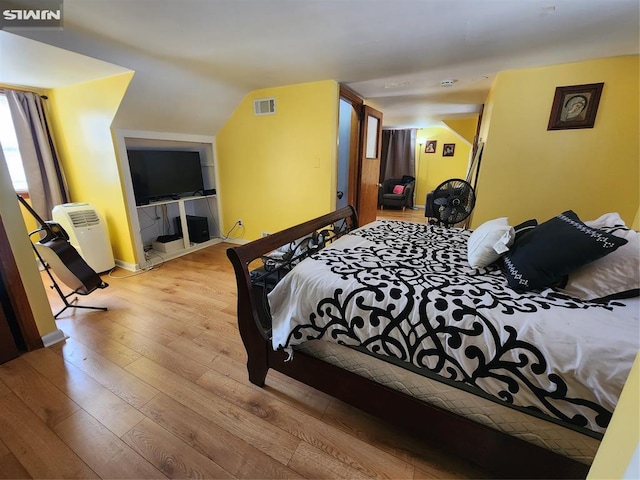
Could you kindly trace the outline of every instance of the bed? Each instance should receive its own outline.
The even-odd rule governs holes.
[[[616,215],[600,219],[588,227],[569,211],[541,224],[527,222],[514,228],[503,219],[487,222],[474,231],[393,221],[377,221],[358,229],[356,211],[348,207],[227,251],[235,271],[238,288],[238,319],[240,331],[248,356],[249,381],[262,387],[270,367],[413,432],[503,477],[556,478],[585,477],[639,347],[637,278],[626,279],[617,268],[628,269],[628,254],[637,255],[637,233],[627,229]],[[540,288],[557,264],[563,262],[560,288]],[[604,261],[620,285],[588,269]],[[556,246],[564,231],[577,236],[566,250]],[[576,251],[594,257],[583,266],[572,261]],[[551,246],[537,238],[553,227]],[[540,259],[551,251],[551,268]],[[589,249],[578,245],[586,237]]]

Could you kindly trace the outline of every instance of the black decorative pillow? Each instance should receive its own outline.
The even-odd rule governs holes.
[[[627,240],[585,225],[574,212],[569,210],[539,225],[521,237],[504,258],[507,280],[510,287],[517,290],[529,290],[540,289],[555,285],[566,275],[587,264],[612,252],[622,245],[626,244]]]
[[[527,233],[535,228],[538,224],[537,219],[531,219],[517,225],[513,227],[515,235],[514,241],[513,243],[515,244]]]

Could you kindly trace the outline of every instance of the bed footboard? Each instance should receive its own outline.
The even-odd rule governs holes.
[[[227,249],[227,255],[234,268],[238,292],[237,314],[240,334],[248,355],[247,367],[250,381],[256,385],[263,386],[269,368],[271,325],[266,295],[279,279],[299,261],[357,227],[357,215],[353,207],[348,206],[339,210],[240,246]]]

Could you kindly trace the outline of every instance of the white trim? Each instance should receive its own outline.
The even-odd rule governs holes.
[[[191,244],[189,247],[183,248],[170,252],[158,252],[152,251],[146,263],[141,268],[139,265],[139,269],[144,269],[150,266],[153,267],[160,265],[168,261],[172,260],[208,247],[222,242],[223,240],[219,238],[212,238],[209,240],[204,242]]]
[[[239,245],[243,245],[251,242],[250,241],[250,240],[235,238],[227,238],[229,239],[224,239],[222,240],[223,242],[228,243]]]
[[[129,168],[127,152],[127,139],[138,139],[193,143],[206,145],[207,160],[203,168],[214,168],[215,186],[216,191],[220,192],[219,178],[217,164],[217,150],[214,136],[166,132],[146,131],[123,129],[114,129],[116,146],[118,153],[118,160],[124,187],[124,191],[130,226],[133,238],[134,253],[138,262],[144,262],[145,256],[140,229],[140,224],[133,191],[133,185]],[[221,231],[224,224],[220,196],[216,195],[217,219],[218,227]],[[143,268],[140,263],[131,264],[115,260],[117,265],[131,271],[137,271]]]
[[[245,244],[249,242],[245,240],[240,240],[236,241],[232,240],[225,240],[216,236],[208,241],[191,245],[186,248],[181,248],[175,251],[167,253],[157,252],[152,253],[148,259],[142,264],[133,264],[116,259],[115,262],[117,266],[131,272],[139,272],[182,256],[222,242]]]
[[[57,330],[50,332],[46,334],[41,337],[44,347],[49,347],[66,339],[67,337],[62,330],[58,329]]]
[[[119,267],[126,270],[134,272],[140,269],[139,265],[135,264],[134,264],[117,259],[115,259],[115,265]]]
[[[206,143],[204,144],[215,143],[215,136],[165,132],[147,131],[123,129],[115,129],[116,136],[123,138],[127,137],[130,138],[151,139],[156,140],[179,141],[187,142]]]

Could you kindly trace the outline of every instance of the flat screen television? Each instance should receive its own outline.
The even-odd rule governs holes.
[[[185,195],[203,191],[204,187],[203,182],[202,171],[199,152],[189,151],[142,149],[131,149],[127,151],[136,205],[144,205],[150,202],[167,198],[178,198]]]

